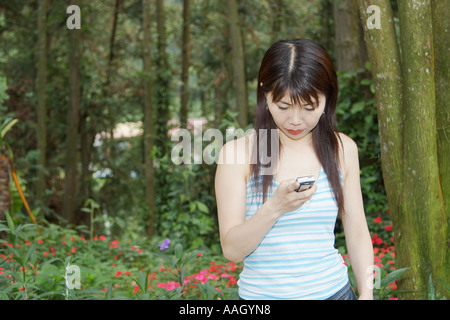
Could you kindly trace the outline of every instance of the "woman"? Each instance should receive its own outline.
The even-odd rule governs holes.
[[[347,268],[334,246],[334,225],[339,212],[344,227],[347,249],[356,280],[360,299],[372,299],[373,249],[365,217],[360,186],[358,152],[356,144],[347,136],[337,131],[335,123],[335,110],[338,92],[337,79],[331,59],[323,47],[310,40],[299,40],[278,41],[267,51],[262,61],[258,79],[255,133],[226,143],[220,151],[215,183],[221,243],[224,255],[228,259],[236,262],[244,260],[244,267],[238,281],[240,299],[356,299],[348,280]],[[300,192],[296,177],[314,176],[315,182],[311,188]],[[269,150],[277,150],[278,157],[271,154]]]

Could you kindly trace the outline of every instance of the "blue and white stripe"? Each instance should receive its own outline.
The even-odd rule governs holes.
[[[322,168],[318,179],[316,183],[318,187],[310,202],[295,211],[284,214],[280,217],[255,250],[244,259],[244,267],[238,282],[239,288],[239,295],[244,299],[326,299],[341,289],[348,281],[347,269],[338,251],[334,246],[335,239],[334,230],[338,209],[326,174]],[[260,188],[261,182],[256,182],[252,176],[247,183],[247,200],[246,219],[250,218],[262,204],[262,198]],[[273,185],[269,188],[267,198],[271,197],[277,186],[275,179],[273,179]]]

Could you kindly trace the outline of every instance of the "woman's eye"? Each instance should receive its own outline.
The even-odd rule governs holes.
[[[287,110],[290,108],[288,107],[282,107],[278,106],[279,109],[283,111]]]

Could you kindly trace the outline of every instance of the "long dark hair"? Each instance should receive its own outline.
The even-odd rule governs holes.
[[[269,157],[268,153],[271,149],[271,133],[277,128],[272,116],[267,107],[266,94],[272,92],[273,101],[280,101],[288,92],[294,104],[298,104],[302,101],[314,105],[318,100],[318,92],[324,94],[326,98],[325,109],[317,125],[312,131],[312,138],[314,150],[326,173],[334,194],[337,205],[341,214],[344,210],[344,202],[339,167],[339,137],[336,125],[335,111],[338,93],[338,87],[336,73],[331,59],[327,52],[322,46],[311,40],[303,39],[283,40],[272,45],[263,57],[258,77],[255,131],[256,131],[252,159],[251,171],[255,181],[262,181],[262,190],[263,202],[265,201],[268,188],[273,183],[273,174],[261,174],[261,169],[265,165],[260,160]],[[278,156],[269,155],[274,161],[278,161]],[[276,163],[270,163],[272,168],[276,168]],[[262,137],[261,131],[268,136]]]

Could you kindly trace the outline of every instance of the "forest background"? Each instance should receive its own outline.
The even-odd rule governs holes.
[[[337,112],[339,130],[354,138],[359,148],[362,189],[366,214],[375,249],[376,263],[382,270],[384,282],[376,298],[448,298],[448,242],[449,172],[444,160],[449,157],[448,66],[448,1],[428,1],[412,6],[410,1],[316,0],[237,1],[171,0],[112,0],[106,1],[0,0],[0,98],[2,137],[0,216],[3,238],[0,289],[0,297],[11,299],[43,299],[117,297],[164,298],[201,298],[234,297],[240,265],[229,264],[221,257],[214,190],[215,164],[195,163],[177,165],[172,161],[173,135],[179,127],[191,130],[193,137],[202,137],[196,129],[218,128],[226,138],[227,129],[252,129],[255,116],[257,73],[263,55],[271,44],[281,39],[310,38],[322,44],[329,51],[337,70],[340,90]],[[62,276],[70,263],[68,256],[78,265],[83,265],[81,282],[84,290],[67,290]],[[69,29],[70,4],[80,7],[81,29]],[[342,227],[339,220],[336,225],[336,246],[345,257],[346,251]],[[381,10],[379,27],[367,23],[376,11],[366,11],[373,3]],[[27,224],[34,217],[39,229]],[[123,274],[139,277],[123,281]]]

